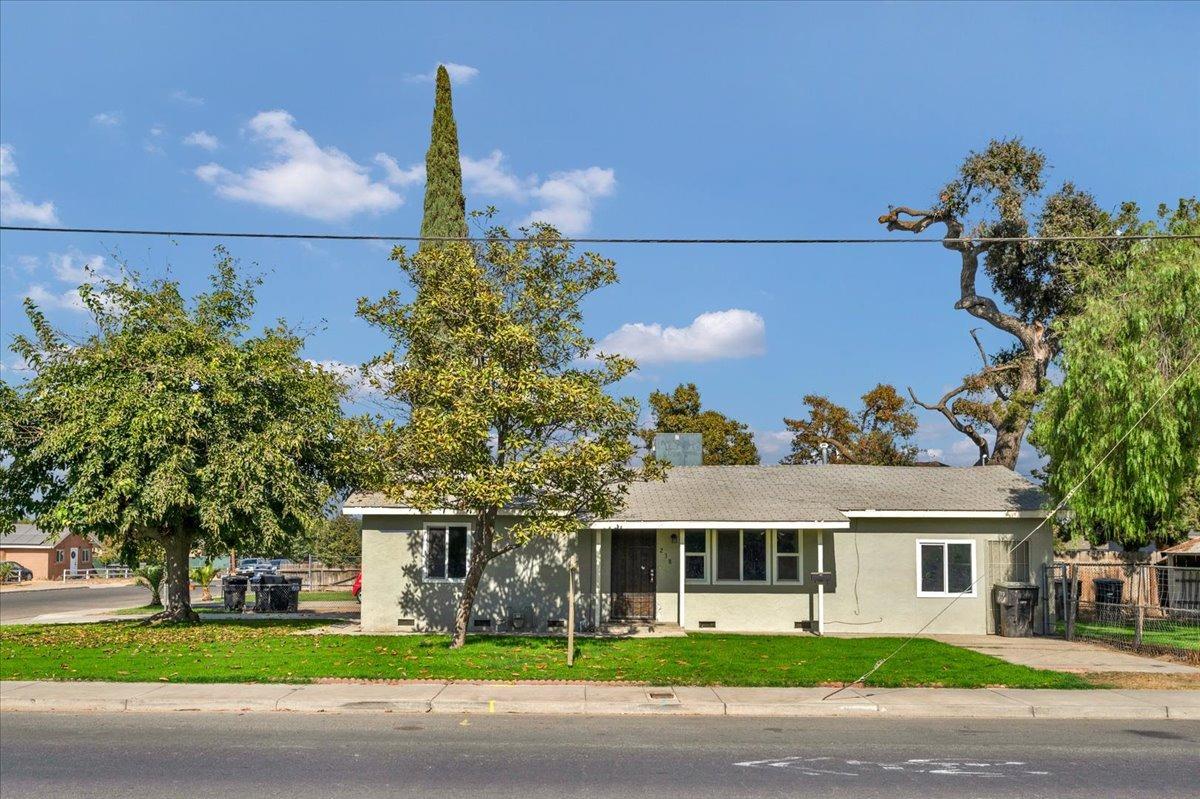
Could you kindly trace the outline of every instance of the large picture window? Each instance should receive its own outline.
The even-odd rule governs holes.
[[[436,581],[461,580],[465,578],[468,552],[468,527],[461,525],[431,525],[424,530],[424,544],[425,580]]]
[[[949,540],[919,540],[917,544],[918,596],[934,597],[960,595],[975,596],[975,546],[973,541]]]
[[[717,546],[717,559],[716,580],[724,582],[766,582],[768,565],[767,531],[763,530],[722,530],[716,532]]]
[[[685,553],[684,557],[685,577],[687,581],[696,582],[706,582],[708,578],[708,535],[706,530],[690,530],[684,532]]]

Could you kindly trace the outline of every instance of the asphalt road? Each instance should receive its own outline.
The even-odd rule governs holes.
[[[41,590],[7,590],[0,593],[0,624],[26,622],[40,615],[75,611],[111,609],[133,607],[147,604],[150,594],[146,587],[135,585],[120,586],[81,587]]]
[[[686,798],[779,797],[1089,797],[1195,797],[1200,783],[1200,722],[918,721],[847,719],[775,719],[627,717],[429,716],[365,713],[360,715],[133,713],[108,716],[10,712],[0,716],[0,780],[6,796],[66,797],[209,796],[355,797],[490,797]]]

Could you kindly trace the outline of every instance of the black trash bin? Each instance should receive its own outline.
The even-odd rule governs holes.
[[[296,576],[290,576],[285,578],[285,583],[284,587],[288,589],[286,595],[286,604],[283,609],[288,612],[298,612],[298,604],[303,578]]]
[[[283,578],[277,574],[261,573],[254,577],[252,581],[255,586],[256,596],[254,608],[255,612],[263,613],[286,609],[286,597],[284,593],[287,587],[283,582]],[[283,608],[279,607],[281,600],[284,604]]]
[[[999,635],[1006,637],[1032,637],[1035,611],[1037,605],[1039,590],[1035,584],[1016,582],[995,583],[994,590],[995,599],[1000,609]]]
[[[226,612],[240,612],[244,611],[247,588],[249,581],[245,576],[230,575],[222,578],[223,607]]]
[[[1124,583],[1122,579],[1096,578],[1093,582],[1095,603],[1107,605],[1118,605],[1122,604],[1123,589]]]

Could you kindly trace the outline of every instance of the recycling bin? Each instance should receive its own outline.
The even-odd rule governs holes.
[[[226,612],[243,612],[245,605],[246,595],[249,579],[243,576],[230,575],[222,578],[223,607]]]
[[[1038,600],[1039,589],[1036,584],[1017,582],[1004,582],[995,584],[994,589],[995,600],[1000,609],[999,618],[999,635],[1006,637],[1028,637],[1033,635],[1034,616]]]

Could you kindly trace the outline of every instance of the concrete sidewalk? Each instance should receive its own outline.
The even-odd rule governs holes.
[[[1200,720],[1200,690],[1067,690],[911,688],[907,689],[848,689],[827,700],[830,688],[653,687],[624,685],[528,683],[331,683],[296,685],[268,684],[203,684],[0,681],[0,711],[124,712],[128,711],[327,712],[587,714],[592,715],[653,714],[736,716],[943,718],[1178,719]]]

